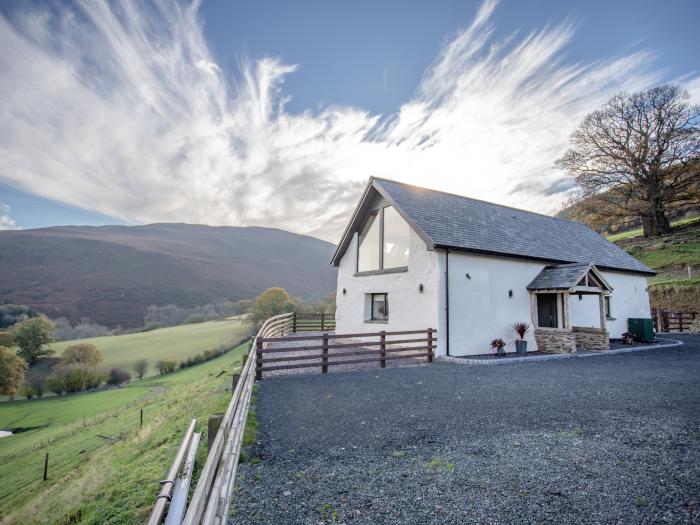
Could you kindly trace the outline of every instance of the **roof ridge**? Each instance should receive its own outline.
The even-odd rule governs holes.
[[[467,196],[441,190],[434,189],[407,183],[391,179],[380,177],[371,176],[370,181],[376,180],[381,181],[385,181],[419,189],[451,196],[466,199],[520,212],[571,223],[591,229],[591,228],[583,223],[574,220],[562,218],[538,212],[535,212],[516,207]]]

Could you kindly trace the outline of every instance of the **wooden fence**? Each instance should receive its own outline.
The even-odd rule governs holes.
[[[435,331],[431,329],[418,331],[384,332],[365,334],[334,334],[289,336],[297,332],[335,330],[335,320],[330,314],[300,314],[288,313],[269,318],[261,326],[252,342],[251,350],[244,361],[240,376],[233,391],[231,399],[212,444],[181,523],[185,525],[225,525],[227,520],[255,377],[262,378],[262,371],[313,366],[318,366],[325,373],[328,367],[337,364],[376,362],[383,368],[387,360],[423,357],[431,363],[435,344]],[[165,502],[171,499],[171,481],[176,473],[169,472],[167,483],[160,492],[149,524],[160,523],[164,514]],[[177,470],[186,442],[192,434],[194,425],[190,425],[171,470]],[[291,346],[271,347],[270,342],[288,343],[292,341],[302,341],[312,343],[301,348]],[[291,365],[269,364],[280,362],[274,355],[285,355],[280,359],[296,363]],[[315,352],[307,356],[292,355],[292,347],[294,352]],[[300,362],[310,359],[321,360],[317,363]],[[360,356],[360,359],[342,359],[351,356]],[[335,343],[339,339],[348,341],[344,343]],[[266,358],[268,353],[274,357]]]
[[[658,332],[685,332],[697,329],[698,321],[697,313],[688,311],[674,311],[666,309],[661,309],[651,308],[653,324]]]
[[[386,362],[391,360],[424,358],[428,363],[432,362],[436,342],[434,329],[422,330],[347,334],[332,334],[271,337],[273,338],[260,337],[256,339],[256,379],[262,379],[264,372],[269,371],[316,367],[323,373],[327,373],[329,366],[368,363],[376,363],[382,368],[386,367]]]

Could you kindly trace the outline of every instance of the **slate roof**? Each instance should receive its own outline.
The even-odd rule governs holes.
[[[590,268],[590,264],[580,263],[565,264],[552,266],[546,266],[533,280],[527,287],[528,290],[563,289],[567,290],[573,288],[578,284]]]
[[[391,204],[400,212],[432,248],[443,248],[548,261],[560,263],[592,263],[602,269],[613,269],[654,274],[654,271],[583,224],[465,197],[410,185],[386,179],[372,178],[369,183]],[[352,236],[352,222],[334,255],[333,263],[337,265],[349,242],[348,235]]]

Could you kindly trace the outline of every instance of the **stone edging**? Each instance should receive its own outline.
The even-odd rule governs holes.
[[[530,362],[595,356],[625,353],[647,350],[680,346],[685,343],[677,340],[667,339],[662,339],[671,342],[649,346],[641,346],[626,348],[619,348],[600,352],[572,353],[566,353],[525,357],[516,357],[500,359],[474,359],[446,356],[437,356],[436,361],[445,362],[470,366],[501,365],[515,363],[525,363]]]

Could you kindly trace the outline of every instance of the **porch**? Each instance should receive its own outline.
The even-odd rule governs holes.
[[[609,335],[606,329],[609,295],[612,289],[593,264],[580,264],[576,263],[546,266],[527,287],[531,300],[531,311],[535,338],[539,351],[551,353],[569,353],[581,350],[594,351],[604,351],[609,349]]]

